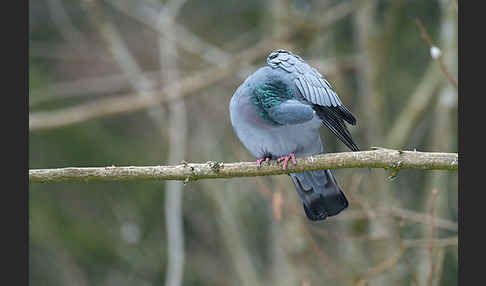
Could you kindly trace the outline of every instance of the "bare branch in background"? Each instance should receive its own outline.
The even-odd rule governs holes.
[[[87,49],[87,41],[85,37],[80,30],[76,28],[73,24],[64,7],[60,0],[47,0],[47,6],[50,12],[51,19],[52,19],[63,38],[70,44],[73,49],[79,52],[86,51]]]
[[[109,49],[118,65],[119,65],[130,85],[137,93],[137,96],[144,98],[155,98],[155,90],[156,84],[153,80],[146,78],[136,60],[126,46],[116,28],[111,22],[107,21],[100,24],[100,31],[103,37],[109,45]],[[153,122],[162,130],[164,129],[164,124],[163,126],[164,119],[162,111],[159,107],[155,106],[148,110],[150,116]]]
[[[393,217],[405,220],[412,222],[430,225],[432,221],[430,215],[408,209],[401,208],[397,206],[387,206],[382,203],[371,206],[368,199],[367,200],[365,196],[354,194],[350,196],[351,199],[362,207],[368,207],[372,211],[375,216],[384,216]],[[454,232],[458,232],[458,223],[445,219],[439,218],[435,218],[433,221],[436,227],[440,228]]]
[[[250,63],[256,59],[265,55],[274,47],[272,39],[264,41],[234,57],[229,63],[223,66],[213,67],[201,72],[197,72],[165,87],[153,97],[141,97],[136,94],[115,98],[94,100],[91,102],[60,110],[37,112],[31,113],[29,117],[29,131],[63,127],[97,118],[116,115],[133,112],[148,108],[158,104],[164,103],[170,100],[168,95],[178,90],[179,98],[194,95],[196,91],[206,88],[230,76],[244,66]]]
[[[397,252],[391,257],[378,264],[372,268],[366,273],[364,275],[365,277],[360,279],[354,284],[357,286],[367,285],[366,284],[367,279],[380,274],[397,264],[397,263],[404,253],[407,248],[426,247],[440,248],[451,247],[457,247],[458,243],[458,237],[451,237],[453,238],[437,239],[416,239],[402,240],[401,245]]]
[[[420,29],[421,31],[422,38],[427,42],[431,50],[431,55],[434,60],[437,59],[439,62],[440,67],[442,71],[450,83],[457,89],[458,89],[457,81],[456,81],[446,67],[444,62],[443,60],[443,56],[441,50],[435,45],[433,43],[425,27],[422,22],[419,18],[416,18],[416,23]]]
[[[88,95],[95,95],[100,97],[107,96],[111,93],[115,93],[131,87],[130,81],[125,73],[112,75],[102,76],[90,78],[86,78],[49,84],[47,88],[32,88],[29,97],[29,106],[32,107],[42,103],[50,102],[64,98],[75,97],[80,97]],[[322,73],[331,76],[340,70],[352,70],[356,68],[356,62],[359,55],[355,55],[345,57],[324,59],[314,58],[309,59],[309,63]],[[160,88],[160,84],[157,81],[161,71],[158,70],[154,71],[140,71],[139,77],[144,78],[152,82],[154,88]],[[242,73],[235,73],[242,80],[246,79],[246,74]],[[258,66],[248,66],[248,70],[256,70]],[[152,93],[159,92],[159,90],[144,90]],[[117,94],[116,97],[122,97],[127,96],[127,94]],[[47,49],[53,49],[46,47]],[[174,53],[171,51],[171,55]]]
[[[226,248],[230,254],[232,263],[234,266],[241,284],[245,286],[256,286],[260,285],[260,281],[248,250],[243,241],[244,237],[238,227],[238,221],[234,211],[238,203],[238,199],[230,196],[234,195],[230,193],[231,189],[229,184],[225,182],[224,194],[214,192],[213,190],[209,190],[210,196],[216,203],[220,213],[217,219],[218,226],[223,237],[224,243]]]
[[[220,65],[201,72],[198,72],[166,87],[153,98],[141,98],[136,94],[115,98],[95,100],[91,102],[75,106],[53,111],[44,111],[34,112],[29,115],[29,131],[58,128],[63,127],[93,119],[108,116],[112,116],[131,112],[135,112],[167,101],[167,94],[171,94],[173,90],[179,90],[180,97],[191,95],[197,91],[210,86],[232,75],[240,70],[243,66],[247,66],[260,57],[264,57],[273,49],[279,48],[279,46],[275,46],[275,42],[281,41],[279,37],[262,40],[262,41],[225,61],[224,57],[219,61]],[[122,11],[139,20],[145,19],[141,15],[152,15],[154,12],[147,8],[130,9],[131,6],[126,2],[109,0],[111,4],[118,8]],[[334,16],[334,10],[329,10],[322,18],[330,19],[323,24],[329,25],[333,24],[358,8],[359,6],[355,4],[350,7],[348,2],[342,4],[336,5],[335,9],[343,8],[341,13],[337,13],[338,17]],[[286,34],[281,35],[283,39],[292,37],[298,33],[299,28],[297,27]],[[200,43],[190,45],[195,46],[202,45],[207,50],[215,51],[215,47]],[[176,29],[175,32],[179,38],[185,38],[187,34]],[[150,22],[150,26],[154,26],[156,22]],[[151,16],[146,19],[156,19]],[[217,57],[211,56],[212,60]],[[354,4],[360,2],[355,0]],[[193,38],[193,35],[186,37]]]
[[[418,223],[427,224],[431,224],[430,215],[410,210],[404,209],[397,207],[379,207],[378,211],[391,215],[395,217],[411,221]],[[436,227],[437,227],[456,232],[458,232],[458,226],[457,222],[454,222],[446,219],[436,218],[433,221]]]
[[[104,0],[123,13],[140,22],[146,25],[150,28],[163,35],[164,32],[160,25],[161,21],[163,25],[172,27],[173,31],[177,36],[173,40],[187,51],[199,55],[208,62],[218,65],[222,65],[231,62],[231,56],[232,55],[213,45],[189,31],[184,27],[175,23],[176,17],[166,17],[162,19],[159,16],[166,13],[166,9],[160,2],[149,0],[137,1],[135,6],[132,1],[118,0]]]
[[[306,27],[315,27],[319,28],[321,27],[326,28],[331,25],[349,15],[355,12],[359,9],[366,3],[373,0],[352,0],[348,1],[344,1],[331,7],[326,7],[324,16],[322,13],[311,13],[310,18],[304,18],[294,17],[287,20],[297,26],[302,25]]]
[[[386,144],[384,145],[393,148],[401,148],[405,147],[414,130],[423,118],[425,114],[430,108],[432,104],[437,97],[438,93],[436,91],[443,79],[440,74],[435,65],[430,64],[422,80],[409,100],[407,105],[401,111],[385,139]]]

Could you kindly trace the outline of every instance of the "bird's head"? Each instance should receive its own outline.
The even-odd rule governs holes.
[[[294,57],[300,59],[302,59],[300,57],[287,50],[282,49],[278,49],[278,50],[273,51],[268,55],[267,60],[267,64],[273,67],[274,66],[278,65],[281,61],[287,61],[290,57]]]

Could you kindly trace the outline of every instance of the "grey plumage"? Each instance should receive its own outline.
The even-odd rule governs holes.
[[[237,89],[230,102],[230,116],[233,127],[242,144],[259,160],[266,158],[276,159],[286,157],[284,169],[289,159],[289,154],[293,154],[297,157],[303,157],[323,153],[323,148],[319,132],[319,128],[324,124],[342,141],[353,151],[359,151],[344,122],[355,125],[356,119],[343,104],[327,80],[316,70],[298,56],[288,51],[278,50],[271,53],[267,58],[267,66],[261,68],[247,78]],[[310,172],[294,173],[290,175],[299,196],[303,204],[306,215],[311,220],[322,220],[329,216],[335,215],[347,207],[348,203],[331,170],[320,170]]]

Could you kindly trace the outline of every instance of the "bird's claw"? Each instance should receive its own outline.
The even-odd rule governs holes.
[[[270,159],[270,157],[266,156],[266,157],[259,159],[257,159],[257,168],[260,168],[261,166],[261,164],[263,161],[268,162]]]
[[[280,157],[277,159],[277,163],[281,163],[279,162],[284,161],[283,168],[283,170],[285,170],[287,169],[288,161],[291,160],[293,165],[297,165],[296,164],[295,154],[293,153],[287,155],[286,156]]]

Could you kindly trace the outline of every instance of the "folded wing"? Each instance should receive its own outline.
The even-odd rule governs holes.
[[[323,122],[347,147],[354,151],[359,151],[359,149],[353,140],[345,124],[345,121],[352,125],[356,125],[356,119],[352,113],[345,107],[327,80],[315,69],[309,65],[298,56],[289,54],[282,54],[277,58],[272,60],[273,65],[295,75],[294,83],[302,98],[301,99],[307,101],[312,104],[312,107]]]

